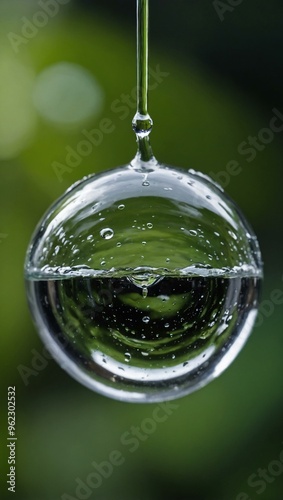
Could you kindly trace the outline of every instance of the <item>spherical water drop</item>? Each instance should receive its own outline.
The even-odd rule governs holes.
[[[248,337],[255,320],[262,272],[260,254],[256,240],[234,204],[213,184],[195,174],[164,167],[160,164],[146,172],[148,186],[140,188],[145,179],[145,166],[134,168],[130,165],[111,172],[102,173],[81,182],[63,196],[43,219],[29,249],[26,264],[26,275],[29,301],[36,324],[44,341],[52,350],[56,359],[70,374],[92,389],[118,399],[140,402],[161,401],[183,396],[201,387],[223,371],[235,357]],[[207,196],[211,196],[213,201],[208,202]],[[182,174],[182,183],[178,178]]]

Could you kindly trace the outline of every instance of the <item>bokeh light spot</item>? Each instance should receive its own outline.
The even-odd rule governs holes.
[[[103,103],[103,92],[100,86],[90,72],[84,68],[76,64],[65,62],[60,62],[45,69],[38,75],[35,85],[33,95],[34,104],[39,114],[46,120],[57,126],[65,128],[75,128],[100,113]]]

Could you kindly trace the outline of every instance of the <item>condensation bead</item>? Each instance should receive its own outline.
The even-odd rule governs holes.
[[[29,302],[35,322],[46,345],[61,366],[75,378],[93,390],[120,400],[138,402],[164,401],[185,395],[203,386],[222,372],[232,361],[241,349],[250,334],[256,315],[262,270],[260,253],[255,236],[238,209],[219,187],[206,177],[193,171],[184,171],[153,162],[139,164],[137,158],[133,163],[117,169],[87,178],[78,183],[54,204],[41,221],[32,239],[27,256],[25,270]]]

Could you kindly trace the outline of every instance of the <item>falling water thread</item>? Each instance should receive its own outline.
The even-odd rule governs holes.
[[[137,0],[137,111],[133,119],[132,125],[137,139],[138,148],[137,157],[143,162],[147,162],[154,159],[149,137],[153,125],[153,121],[148,113],[148,25],[149,11],[148,0]]]

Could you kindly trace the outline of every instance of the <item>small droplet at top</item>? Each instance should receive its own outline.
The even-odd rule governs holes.
[[[132,123],[133,129],[136,135],[137,135],[137,139],[142,139],[149,136],[153,126],[153,122],[149,114],[145,115],[141,115],[138,111],[135,115]]]

